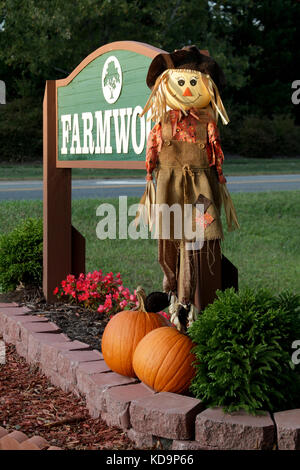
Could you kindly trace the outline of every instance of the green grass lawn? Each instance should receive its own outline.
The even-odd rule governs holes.
[[[241,289],[247,285],[255,288],[262,287],[270,288],[274,292],[278,292],[288,288],[299,292],[300,282],[300,247],[299,240],[300,228],[299,205],[300,191],[288,191],[290,192],[240,193],[232,195],[238,214],[241,230],[229,233],[225,227],[225,239],[222,244],[223,252],[239,269],[239,284]],[[118,240],[99,240],[96,235],[96,226],[101,218],[96,216],[96,209],[101,202],[112,203],[117,207],[118,200],[114,199],[105,201],[85,199],[73,201],[72,206],[73,225],[86,237],[87,245],[87,271],[101,269],[105,272],[121,272],[124,284],[132,290],[141,284],[147,292],[153,289],[161,289],[162,277],[161,269],[157,259],[157,240]],[[42,201],[9,201],[0,203],[0,234],[10,231],[23,219],[30,216],[35,217],[42,217]],[[139,201],[135,198],[128,198],[128,206]]]
[[[228,176],[233,175],[277,174],[287,174],[300,173],[300,158],[288,158],[284,159],[278,158],[270,159],[240,158],[225,158],[224,167],[224,174]],[[140,170],[96,169],[72,169],[72,175],[74,179],[84,179],[103,178],[107,179],[118,178],[145,178],[145,170]],[[42,168],[42,164],[7,164],[2,163],[0,166],[0,180],[19,179],[42,179],[43,173]]]

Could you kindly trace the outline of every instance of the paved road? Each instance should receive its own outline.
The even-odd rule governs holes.
[[[72,195],[73,199],[89,198],[104,199],[102,198],[117,197],[123,195],[139,197],[143,194],[145,187],[145,179],[133,179],[131,180],[73,180],[72,187]],[[227,183],[230,193],[239,192],[282,191],[295,190],[300,190],[300,173],[293,175],[266,175],[244,176],[235,176],[227,177]],[[42,181],[6,181],[0,183],[0,200],[20,200],[25,199],[30,200],[37,199],[42,200]]]

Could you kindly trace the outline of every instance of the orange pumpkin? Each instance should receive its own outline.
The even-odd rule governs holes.
[[[180,393],[187,390],[195,373],[195,369],[192,364],[196,360],[195,355],[190,352],[194,345],[189,337],[181,333],[175,328],[167,326],[153,331],[147,334],[139,343],[133,355],[133,368],[138,378],[147,385],[158,392],[169,392]]]
[[[152,330],[167,325],[166,320],[159,314],[146,312],[144,306],[144,301],[141,294],[142,290],[138,288],[137,295],[139,302],[138,310],[126,310],[118,313],[112,317],[106,326],[102,338],[102,352],[105,362],[113,371],[125,376],[132,377],[136,377],[132,364],[132,360],[134,352],[138,344],[143,337]]]

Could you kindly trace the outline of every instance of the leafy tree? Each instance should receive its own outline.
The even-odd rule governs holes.
[[[219,47],[222,53],[227,47],[230,52],[228,63],[232,63],[232,56],[242,60],[248,60],[248,65],[244,70],[244,81],[240,87],[230,83],[229,93],[233,102],[237,102],[242,105],[245,112],[257,113],[270,115],[281,113],[299,113],[299,108],[291,103],[291,84],[296,78],[295,67],[300,61],[299,44],[299,33],[297,29],[297,19],[300,15],[300,3],[293,0],[217,0],[210,3],[211,28],[210,32],[216,44],[225,43]]]
[[[40,95],[46,79],[56,79],[69,74],[90,52],[107,43],[122,40],[134,40],[149,43],[155,46],[169,50],[181,47],[187,43],[197,41],[201,44],[205,36],[207,12],[206,2],[189,2],[185,0],[157,0],[147,1],[133,0],[67,0],[63,2],[59,0],[26,0],[0,0],[0,21],[3,25],[0,35],[0,76],[2,72],[1,67],[9,67],[10,76],[14,76],[14,82],[10,84],[11,93],[19,96],[24,93]],[[197,22],[191,22],[191,18],[198,18]]]
[[[107,68],[106,74],[104,78],[104,86],[108,86],[110,88],[111,94],[111,98],[113,98],[113,91],[116,87],[117,83],[120,83],[120,78],[119,73],[113,61],[110,61]]]

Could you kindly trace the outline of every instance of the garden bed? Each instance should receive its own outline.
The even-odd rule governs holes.
[[[36,288],[21,288],[6,294],[0,294],[0,302],[15,302],[20,306],[25,306],[30,309],[30,315],[36,315],[43,316],[53,322],[72,340],[77,340],[87,344],[93,349],[101,351],[101,338],[105,327],[109,320],[109,316],[77,306],[66,303],[59,302],[50,304],[46,302],[41,290]]]
[[[27,363],[38,366],[50,380],[50,382],[68,392],[71,400],[75,400],[74,395],[81,399],[85,399],[86,407],[92,418],[104,420],[110,428],[117,426],[135,443],[136,448],[161,448],[177,450],[258,449],[300,449],[300,410],[286,410],[273,415],[267,412],[258,416],[252,416],[243,411],[226,414],[219,408],[205,408],[201,401],[192,397],[166,392],[156,393],[137,380],[122,376],[109,370],[100,352],[79,341],[71,341],[55,324],[35,315],[27,307],[18,307],[14,303],[0,305],[0,330],[5,341],[16,345],[17,352],[26,359]],[[29,307],[30,302],[25,299]]]

